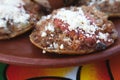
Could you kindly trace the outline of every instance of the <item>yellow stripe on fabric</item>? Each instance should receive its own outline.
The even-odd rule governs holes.
[[[99,62],[97,63],[89,64],[85,65],[81,68],[80,79],[81,80],[110,80],[110,77],[108,72],[107,67],[105,62]]]

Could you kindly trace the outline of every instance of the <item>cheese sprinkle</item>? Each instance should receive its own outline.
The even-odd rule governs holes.
[[[90,17],[87,17],[81,7],[70,7],[70,9],[62,8],[57,10],[55,14],[50,15],[46,16],[44,16],[44,20],[43,19],[41,19],[38,23],[41,23],[41,20],[43,21],[46,20],[46,19],[50,19],[54,21],[54,19],[57,19],[62,21],[63,22],[68,24],[68,29],[69,31],[73,31],[73,29],[76,33],[80,31],[80,32],[84,34],[84,36],[89,37],[93,37],[91,36],[96,35],[99,41],[99,39],[101,39],[105,41],[108,41],[109,34],[107,33],[98,32],[98,34],[96,34],[96,31],[99,30],[103,30],[103,27],[100,27],[95,24],[96,23],[92,21],[88,18]],[[48,30],[52,32],[54,32],[54,26],[53,28],[54,24],[52,23],[47,23],[49,24],[45,26],[45,31]],[[40,35],[43,36],[43,34]]]
[[[26,4],[21,0],[1,0],[0,3],[0,27],[5,27],[3,28],[7,27],[7,23],[9,20],[10,25],[11,24],[15,23],[14,24],[24,23],[28,23],[28,19],[30,18],[30,15],[26,13],[26,12],[23,6]]]

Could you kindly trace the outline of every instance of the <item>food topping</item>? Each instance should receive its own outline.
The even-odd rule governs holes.
[[[70,10],[68,9],[63,8],[56,12],[53,12],[53,15],[48,15],[46,18],[47,20],[48,18],[48,20],[52,18],[53,22],[54,23],[48,23],[45,27],[45,31],[49,30],[49,31],[53,32],[55,31],[54,26],[58,28],[64,32],[65,33],[69,33],[67,34],[71,35],[71,37],[76,35],[80,37],[78,38],[84,38],[81,36],[86,36],[86,38],[90,38],[91,37],[92,39],[95,34],[98,37],[94,37],[99,39],[97,40],[101,39],[105,41],[106,41],[110,40],[107,38],[110,36],[109,33],[100,32],[99,30],[103,30],[104,26],[101,27],[96,25],[96,20],[92,17],[84,13],[85,12],[81,9],[83,8],[75,8],[71,7]],[[46,32],[42,32],[41,35],[42,37],[43,35],[43,37],[47,35],[47,33]],[[43,20],[44,22],[45,18],[44,16],[44,20]],[[38,23],[40,23],[39,21]]]
[[[25,10],[24,7],[25,3],[21,0],[1,0],[0,3],[0,27],[7,27],[7,23],[9,22],[12,26],[13,22],[15,24],[24,23],[28,23],[28,18],[29,20],[30,16]]]
[[[43,16],[39,22],[38,20],[37,26],[36,24],[35,30],[31,35],[31,41],[39,47],[46,51],[50,51],[57,52],[61,51],[70,53],[89,53],[93,51],[102,50],[104,49],[113,43],[116,38],[116,36],[112,37],[115,32],[114,25],[113,26],[112,22],[108,21],[108,17],[103,13],[92,7],[87,7],[83,6],[81,7],[75,7],[63,8],[55,10],[51,14],[47,16]],[[61,53],[63,52],[59,52]]]

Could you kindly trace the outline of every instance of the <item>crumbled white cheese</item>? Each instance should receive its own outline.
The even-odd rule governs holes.
[[[92,37],[93,34],[95,34],[96,30],[101,30],[105,27],[101,27],[101,28],[97,26],[93,21],[91,25],[91,20],[88,19],[85,15],[82,9],[83,8],[78,7],[77,10],[73,11],[75,10],[73,8],[75,7],[71,7],[70,10],[68,10],[63,8],[59,10],[56,14],[56,15],[53,16],[53,18],[56,18],[61,20],[65,23],[69,24],[68,28],[71,32],[73,30],[77,32],[77,30],[81,30],[85,31],[84,35],[87,37]],[[107,41],[107,39],[109,35],[108,33],[102,33],[100,31],[98,35],[97,35],[99,39],[104,39],[102,40]]]
[[[47,35],[47,33],[43,31],[41,34],[41,37],[46,37]]]
[[[41,52],[45,54],[47,52],[44,50]]]
[[[15,6],[20,6],[20,4],[22,5],[26,4],[22,1],[24,0],[13,0],[15,1],[9,0],[0,0],[0,4],[10,5]]]
[[[110,5],[111,4],[114,4],[115,1],[120,1],[120,0],[91,0],[88,4],[89,5],[97,4],[101,4],[105,2],[106,1],[108,1]]]
[[[46,26],[45,27],[46,32],[48,30],[52,32],[54,32],[54,26],[50,23]]]
[[[62,43],[60,46],[60,49],[64,49],[64,45]]]
[[[91,37],[93,36],[89,34],[85,34],[86,37]]]
[[[53,44],[50,44],[48,48],[47,46],[47,49],[53,49]],[[48,42],[47,41],[47,43],[48,43]]]
[[[54,34],[50,34],[52,38],[54,35]]]
[[[56,50],[59,46],[58,44],[54,42],[53,45],[53,46]]]
[[[108,39],[108,42],[114,42],[114,40],[112,39]]]
[[[0,19],[0,27],[6,27],[6,23],[8,23],[4,20]]]
[[[105,33],[99,32],[98,37],[100,39],[104,39],[102,40],[107,41],[109,34],[110,33]]]
[[[62,38],[64,39],[62,40],[67,42],[71,40],[72,39],[65,37],[67,38]]]
[[[16,24],[23,23],[27,23],[29,18],[30,18],[30,15],[26,13],[26,12],[23,6],[24,6],[24,4],[22,0],[1,0],[0,3],[0,21],[1,21],[3,22],[0,22],[0,24],[3,26],[1,27],[6,27],[7,25],[7,23],[5,23],[9,20],[11,20],[11,25],[12,23],[12,22]],[[6,21],[2,21],[4,19]]]
[[[98,40],[95,42],[98,43],[102,41]]]
[[[47,19],[50,19],[51,15],[46,15],[48,16],[42,16],[41,18],[37,23],[37,25],[41,24],[41,22]]]
[[[53,48],[53,44],[49,44],[51,45],[48,47]]]
[[[72,7],[71,6],[71,10],[60,9],[57,13],[57,14],[52,17],[55,18],[56,18],[61,20],[65,23],[69,24],[68,28],[70,31],[75,30],[78,28],[83,30],[87,33],[89,33],[94,34],[97,29],[97,26],[96,25],[92,25],[90,24],[90,20],[88,20],[84,14],[83,10],[79,7],[80,8],[76,8],[79,9],[77,11],[73,11]]]
[[[91,0],[89,4],[90,5],[96,4],[94,3],[100,4],[106,1],[107,0]]]

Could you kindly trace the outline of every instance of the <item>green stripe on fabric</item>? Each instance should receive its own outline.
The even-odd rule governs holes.
[[[8,64],[0,63],[0,80],[6,80],[6,78],[5,74],[6,72],[5,73],[6,69],[7,65]]]

